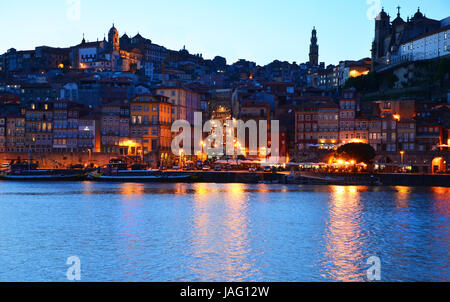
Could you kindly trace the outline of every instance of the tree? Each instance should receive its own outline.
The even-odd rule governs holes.
[[[379,90],[378,78],[376,73],[374,72],[370,72],[369,74],[360,76],[355,78],[352,78],[348,79],[344,87],[345,89],[354,87],[355,88],[359,91],[365,93],[375,92]]]
[[[400,80],[399,79],[394,73],[390,73],[387,77],[387,84],[390,89],[394,88],[396,83]]]
[[[368,163],[372,161],[376,157],[376,153],[373,147],[367,144],[361,143],[351,143],[342,146],[337,149],[336,153],[338,156],[347,160],[354,160],[359,163],[363,162]]]

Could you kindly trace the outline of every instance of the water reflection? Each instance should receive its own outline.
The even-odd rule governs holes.
[[[250,232],[247,225],[248,221],[247,213],[248,201],[248,195],[244,192],[245,185],[241,184],[231,184],[228,195],[225,199],[229,201],[226,205],[227,209],[225,224],[226,227],[224,239],[226,243],[226,247],[227,254],[225,259],[226,263],[225,271],[228,278],[228,280],[238,280],[243,281],[247,275],[247,272],[252,269],[248,257],[251,253],[248,236]]]
[[[329,220],[327,229],[325,233],[326,248],[325,255],[327,259],[327,272],[322,276],[328,279],[339,281],[360,281],[362,278],[361,273],[359,268],[363,260],[362,247],[363,249],[361,222],[361,213],[360,194],[357,187],[351,186],[333,186],[331,189],[331,200],[329,208]]]
[[[133,201],[140,200],[143,198],[145,191],[145,185],[141,183],[142,184],[136,183],[122,183],[124,184],[119,184],[119,193],[122,199],[125,200],[129,200]]]
[[[86,281],[321,281],[325,280],[342,281],[366,280],[367,258],[376,255],[381,256],[383,263],[382,281],[448,281],[450,235],[449,188],[374,187],[198,184],[78,183],[54,183],[0,182],[0,281],[64,281],[61,259],[73,253],[82,257]]]
[[[152,232],[152,229],[143,229],[144,224],[143,212],[144,184],[132,183],[124,183],[119,185],[120,196],[122,201],[120,207],[120,214],[118,224],[118,238],[122,251],[120,254],[121,262],[124,263],[124,272],[127,279],[126,281],[131,281],[139,274],[139,270],[143,268],[143,263],[139,261],[140,257],[145,253],[145,242],[141,241],[144,236],[144,232]]]
[[[211,220],[211,207],[213,206],[215,194],[211,191],[212,187],[211,185],[203,184],[198,184],[194,185],[195,191],[193,209],[192,242],[191,246],[193,256],[197,260],[192,264],[190,269],[198,275],[199,281],[208,280],[215,280],[220,277],[220,271],[218,267],[219,263],[214,259],[218,257],[215,255],[217,247],[215,247],[216,241],[213,239],[217,232],[215,226]],[[213,269],[207,269],[212,266]]]
[[[396,197],[396,205],[397,209],[402,208],[406,208],[409,206],[410,198],[411,188],[403,186],[398,186],[394,187],[397,192]]]
[[[431,188],[435,201],[434,205],[437,216],[441,217],[445,217],[446,219],[450,218],[450,188],[436,187],[432,188]]]
[[[210,184],[196,184],[193,209],[192,248],[192,253],[196,260],[191,267],[199,277],[199,281],[213,280],[216,281],[241,281],[248,277],[247,273],[251,268],[248,259],[250,252],[248,236],[250,231],[247,228],[247,194],[245,191],[245,185],[239,184],[232,184],[226,185],[226,193],[224,194],[218,189],[218,185]]]
[[[95,186],[95,184],[93,182],[89,181],[84,181],[83,183],[82,181],[82,186],[83,190],[82,194],[85,195],[89,195],[93,194],[93,190]]]
[[[432,189],[432,191],[435,201],[433,204],[433,226],[435,226],[433,230],[434,239],[433,244],[437,247],[431,250],[436,251],[436,252],[432,256],[439,260],[440,255],[437,251],[441,251],[442,250],[447,252],[447,258],[442,260],[444,262],[450,258],[449,249],[450,251],[450,188],[437,187]],[[442,270],[445,277],[439,281],[448,281],[449,273],[449,266],[442,268],[442,264],[440,263],[435,267],[435,271]],[[442,225],[442,227],[436,227],[436,225]]]

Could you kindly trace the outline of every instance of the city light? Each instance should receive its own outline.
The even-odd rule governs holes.
[[[352,70],[349,72],[349,76],[352,78],[358,77],[360,76],[369,74],[370,70],[359,71],[357,70]]]
[[[361,139],[353,139],[349,142],[352,143],[364,143],[365,141]]]
[[[124,147],[135,147],[139,146],[139,144],[132,140],[127,140],[122,142],[121,143],[120,141],[119,146]]]

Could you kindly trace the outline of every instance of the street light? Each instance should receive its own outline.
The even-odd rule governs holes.
[[[206,142],[202,140],[200,144],[202,148],[201,153],[201,159],[203,163],[203,154],[207,152],[204,152],[206,147]]]
[[[400,151],[401,156],[402,170],[404,167],[404,159],[405,151]]]
[[[184,154],[185,154],[183,149],[180,149],[179,153],[180,159],[180,168],[183,169],[183,158]]]

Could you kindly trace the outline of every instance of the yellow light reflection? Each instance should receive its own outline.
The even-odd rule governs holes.
[[[362,279],[358,270],[358,264],[363,263],[362,244],[360,238],[362,235],[360,223],[361,207],[358,187],[350,186],[333,186],[331,194],[331,202],[329,210],[329,218],[330,222],[326,231],[326,255],[329,259],[329,264],[328,277],[335,280],[348,282],[351,281],[361,281]]]
[[[120,194],[122,199],[125,200],[139,200],[143,198],[144,194],[144,184],[140,183],[124,183],[120,184]]]
[[[94,193],[92,192],[95,187],[94,183],[90,181],[85,181],[82,183],[83,191],[83,195],[90,195]]]
[[[397,200],[396,206],[397,208],[401,208],[408,207],[408,204],[410,200],[410,188],[408,187],[400,186],[396,186],[395,188],[397,192],[396,197],[396,202]]]
[[[249,272],[254,265],[250,265],[247,255],[251,253],[248,245],[247,212],[246,185],[240,184],[233,184],[225,185],[225,189],[215,184],[195,184],[193,187],[195,191],[195,198],[193,207],[192,250],[193,255],[198,261],[190,268],[198,274],[201,280],[212,280],[216,281],[233,280],[245,280]]]
[[[117,233],[121,246],[127,252],[121,253],[120,257],[122,257],[125,264],[125,271],[129,276],[129,280],[123,280],[126,281],[131,281],[138,274],[140,267],[135,260],[138,256],[143,254],[143,247],[140,240],[144,232],[152,231],[143,229],[144,224],[144,214],[142,201],[144,194],[145,185],[137,183],[124,183],[119,185],[119,190],[122,201],[121,210],[117,226]]]
[[[242,184],[229,184],[230,189],[227,191],[229,196],[227,196],[227,213],[225,222],[226,230],[224,234],[224,238],[228,243],[224,269],[227,275],[235,280],[245,280],[245,273],[251,269],[252,267],[247,256],[251,254],[251,250],[248,244],[248,236],[249,232],[247,226],[248,221],[247,212],[247,205],[248,207],[246,192],[245,193],[246,185]]]
[[[187,194],[187,186],[185,184],[177,183],[175,186],[174,194],[178,195],[182,195]]]
[[[215,223],[212,219],[212,212],[215,210],[211,208],[217,199],[218,197],[217,192],[215,192],[213,184],[198,183],[193,185],[193,188],[195,192],[192,218],[193,222],[192,233],[192,250],[193,255],[198,261],[190,268],[199,275],[202,280],[216,280],[220,277],[219,268],[216,268],[215,271],[207,269],[209,266],[213,267],[218,265],[207,256],[216,254],[216,249],[215,245],[218,243],[213,240],[217,236],[215,228]]]
[[[438,213],[438,215],[437,216],[441,217],[450,218],[450,206],[449,208],[450,202],[450,188],[444,187],[432,187],[431,189],[434,196],[435,201],[434,206],[434,211]]]

